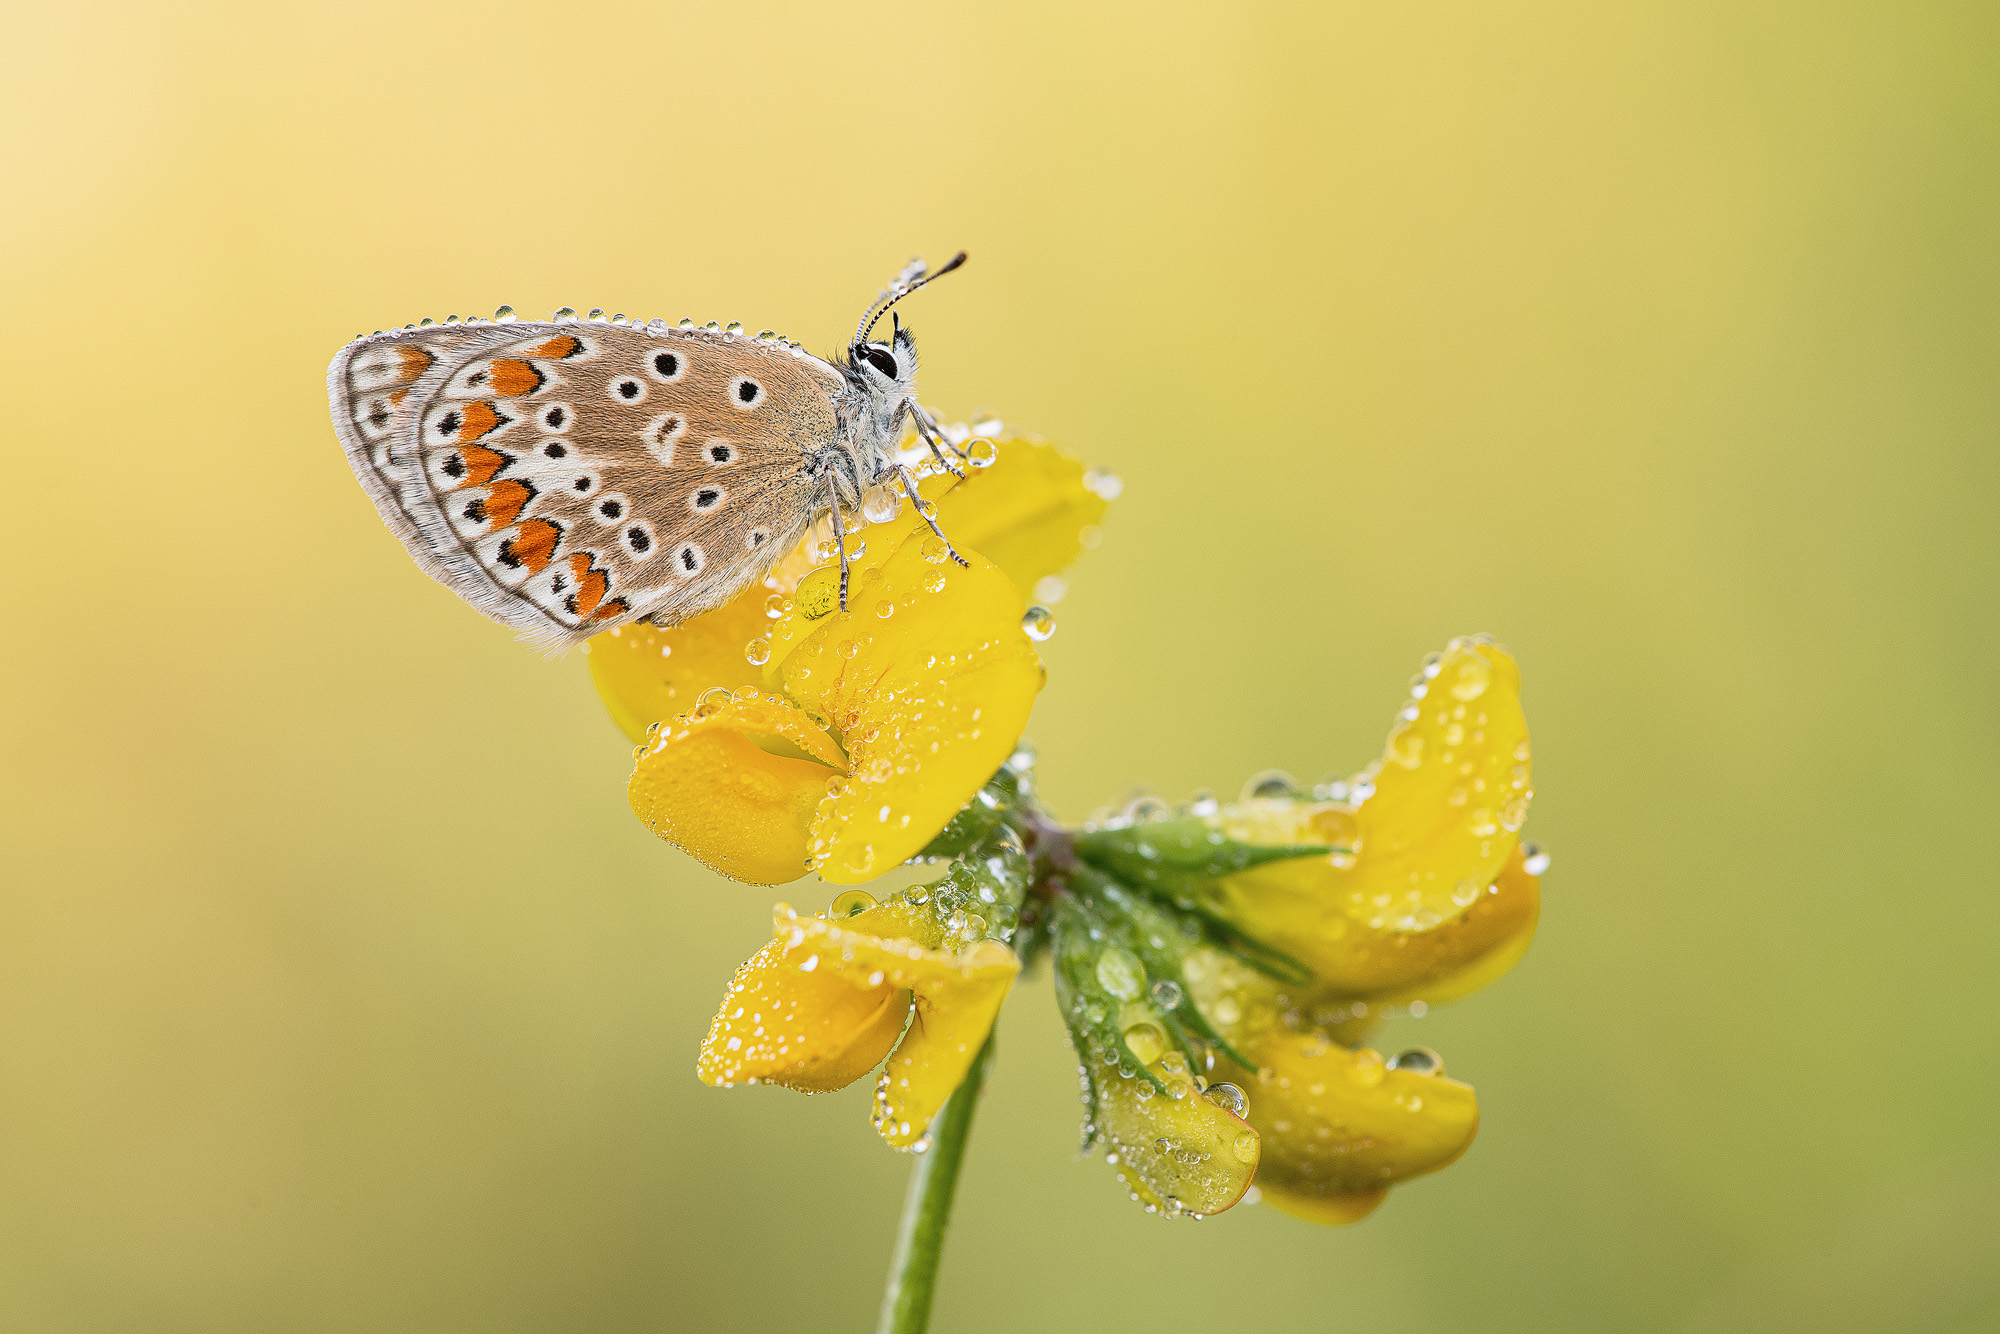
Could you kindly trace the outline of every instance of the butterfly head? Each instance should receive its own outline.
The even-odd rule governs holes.
[[[899,318],[892,317],[894,332],[889,341],[859,339],[848,351],[848,367],[851,377],[870,394],[897,400],[908,395],[913,386],[917,362],[914,340],[909,330],[901,326]]]

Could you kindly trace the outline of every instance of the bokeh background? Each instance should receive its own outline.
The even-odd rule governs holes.
[[[545,662],[422,576],[374,518],[326,423],[323,366],[355,331],[507,303],[767,324],[826,349],[908,254],[971,250],[968,270],[911,303],[930,399],[959,417],[986,403],[1126,479],[1103,544],[1073,572],[1033,729],[1051,803],[1074,818],[1141,785],[1172,799],[1277,765],[1312,781],[1374,754],[1420,656],[1460,631],[1497,634],[1523,662],[1540,792],[1526,831],[1555,854],[1539,942],[1499,986],[1385,1035],[1438,1048],[1483,1101],[1478,1145],[1355,1229],[1321,1231],[1253,1206],[1197,1226],[1143,1217],[1100,1162],[1075,1159],[1076,1085],[1043,978],[1017,990],[964,1180],[936,1315],[939,1331],[1150,1329],[1829,1331],[2000,1329],[1995,826],[2000,20],[1990,3],[1073,4],[960,7],[356,4],[12,5],[0,102],[0,345],[13,374],[1,431],[14,567],[0,683],[0,1327],[39,1331],[634,1331],[870,1328],[907,1170],[867,1129],[864,1086],[821,1099],[699,1086],[692,1057],[731,968],[764,937],[771,892],[721,883],[642,831],[622,799],[629,750],[592,697],[581,656]]]

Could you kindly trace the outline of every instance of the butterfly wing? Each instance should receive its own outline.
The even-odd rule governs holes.
[[[723,603],[803,537],[821,500],[806,464],[838,439],[839,372],[789,345],[702,329],[567,321],[420,328],[359,339],[336,357],[329,373],[333,419],[351,464],[384,519],[421,566],[484,613],[538,642],[565,646],[644,615],[666,624]]]

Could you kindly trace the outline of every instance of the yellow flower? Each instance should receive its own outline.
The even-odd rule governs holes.
[[[1211,1026],[1213,1043],[1193,1040],[1207,1077],[1247,1095],[1242,1114],[1256,1138],[1255,1185],[1272,1205],[1311,1221],[1342,1224],[1366,1216],[1395,1183],[1438,1170],[1464,1154],[1478,1130],[1478,1106],[1472,1087],[1446,1077],[1436,1054],[1420,1049],[1391,1060],[1361,1044],[1390,1009],[1460,997],[1502,975],[1526,950],[1538,921],[1540,856],[1518,841],[1532,791],[1529,746],[1514,660],[1488,640],[1466,637],[1426,660],[1380,760],[1353,779],[1308,796],[1282,783],[1256,785],[1240,803],[1194,818],[1122,824],[1082,837],[1078,851],[1098,870],[1214,923],[1221,931],[1174,959],[1148,960],[1150,975],[1171,977],[1183,1027],[1197,1018]],[[1172,1069],[1153,1060],[1164,1013],[1128,1007],[1116,1017],[1126,1045],[1170,1092]],[[1231,1158],[1179,1156],[1197,1163],[1203,1198],[1222,1199],[1240,1173]],[[1085,887],[1159,938],[1117,891],[1092,882]],[[1155,1096],[1145,1109],[1156,1117],[1168,1101]]]
[[[1210,1066],[1211,1077],[1240,1086],[1249,1095],[1245,1117],[1263,1140],[1256,1184],[1267,1202],[1297,1216],[1320,1223],[1346,1223],[1364,1217],[1380,1203],[1390,1185],[1444,1168],[1464,1153],[1478,1130],[1478,1106],[1472,1087],[1445,1077],[1441,1061],[1428,1051],[1416,1050],[1391,1062],[1359,1043],[1380,1012],[1355,1018],[1353,1009],[1314,984],[1283,984],[1214,949],[1190,950],[1184,969],[1197,1005],[1211,1018],[1224,1042]]]
[[[697,1072],[705,1083],[722,1086],[766,1081],[806,1092],[830,1091],[854,1082],[888,1058],[876,1092],[874,1118],[877,1129],[891,1146],[908,1149],[922,1142],[935,1114],[962,1079],[985,1040],[1020,966],[1014,952],[997,940],[981,938],[954,950],[934,910],[902,901],[866,906],[848,916],[840,914],[836,911],[804,918],[784,904],[775,910],[774,938],[740,968],[701,1049]]]
[[[1045,675],[1023,625],[1025,592],[1072,561],[1107,506],[1081,465],[1039,442],[974,440],[974,458],[991,464],[961,480],[940,472],[920,488],[969,568],[953,565],[914,507],[877,492],[863,509],[893,515],[850,535],[850,590],[843,611],[824,533],[812,536],[765,579],[722,608],[665,631],[635,624],[599,637],[589,646],[593,677],[615,720],[642,745],[628,791],[634,811],[654,831],[722,874],[753,883],[780,884],[814,870],[831,883],[860,884],[921,850],[1013,750]]]
[[[1387,1002],[1438,1001],[1464,994],[1505,972],[1526,950],[1538,919],[1539,897],[1535,875],[1501,873],[1518,858],[1519,832],[1532,797],[1530,749],[1514,661],[1504,650],[1484,639],[1463,637],[1426,661],[1380,759],[1330,799],[1254,797],[1211,816],[1211,824],[1231,838],[1258,845],[1334,845],[1336,854],[1270,862],[1220,879],[1205,894],[1206,906],[1241,931],[1304,964],[1325,992]]]

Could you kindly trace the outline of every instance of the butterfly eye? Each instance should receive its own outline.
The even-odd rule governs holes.
[[[893,379],[897,378],[899,371],[898,363],[893,353],[882,344],[866,344],[861,347],[860,352],[873,368],[886,377]]]

